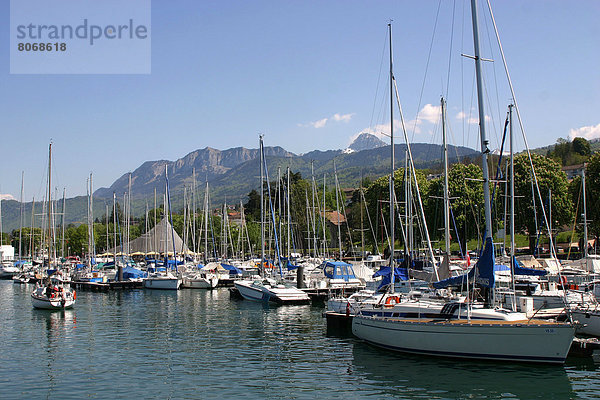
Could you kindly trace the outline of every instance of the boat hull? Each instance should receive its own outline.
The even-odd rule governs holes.
[[[584,325],[576,329],[578,333],[598,337],[600,337],[600,309],[588,310],[576,309],[572,311],[573,319]]]
[[[357,315],[353,318],[352,331],[355,336],[377,346],[400,352],[423,354],[444,357],[560,364],[564,363],[574,335],[574,328],[569,324],[539,322],[530,324],[502,321],[430,320],[407,320]]]
[[[247,300],[259,302],[269,302],[269,296],[263,292],[262,288],[253,286],[252,282],[248,281],[235,281],[234,284],[235,287],[243,298]]]
[[[183,279],[181,287],[185,288],[200,289],[214,289],[218,285],[219,279],[215,277],[213,278],[207,278],[187,279],[185,278]]]
[[[310,299],[306,293],[298,289],[281,287],[275,287],[258,285],[250,281],[235,281],[234,284],[236,288],[242,297],[247,300],[261,302],[269,302],[279,304],[310,304]]]
[[[158,278],[147,278],[144,282],[144,288],[150,289],[165,290],[178,290],[181,285],[181,280],[177,278],[166,278],[162,279]]]
[[[73,299],[65,299],[64,302],[62,298],[50,299],[44,296],[42,297],[32,294],[32,304],[34,308],[38,309],[57,310],[68,309],[73,307],[75,300]]]

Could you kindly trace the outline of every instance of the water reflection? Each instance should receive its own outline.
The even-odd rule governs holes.
[[[549,399],[555,398],[562,399],[572,398],[574,393],[565,368],[561,366],[553,366],[479,362],[425,357],[391,353],[358,342],[353,345],[353,364],[356,373],[364,374],[370,385],[380,388],[379,395],[391,395],[412,398],[434,397],[439,398],[499,398],[514,397],[522,399],[540,398]]]

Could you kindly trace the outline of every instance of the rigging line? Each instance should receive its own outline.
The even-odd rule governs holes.
[[[460,68],[461,66],[461,110],[464,114],[464,105],[465,101],[464,96],[464,66],[466,61],[461,56]],[[462,2],[463,5],[461,35],[461,49],[465,50],[464,49],[464,41],[465,19],[465,3],[467,2]],[[465,138],[465,119],[463,116],[462,123],[462,145],[464,146],[466,145]]]
[[[366,211],[371,231],[371,233],[373,236],[374,241],[376,248],[376,253],[379,254],[379,250],[376,236],[376,232],[373,228],[373,226],[369,211],[369,209],[366,205],[367,203],[364,194],[364,192],[361,188],[361,194],[365,207],[364,207]]]
[[[573,225],[571,237],[569,242],[569,248],[567,256],[567,260],[569,259],[571,251],[571,245],[570,245],[573,241],[575,232],[575,227],[577,222],[577,218],[579,209],[579,205],[581,197],[582,189],[583,186],[581,182],[580,184],[580,188],[578,192],[578,196],[576,208],[575,217],[573,223]],[[586,245],[588,244],[583,244]]]
[[[492,68],[494,80],[495,89],[496,93],[496,103],[498,116],[502,115],[500,108],[499,94],[498,87],[497,76],[496,72],[495,63],[493,68]],[[492,54],[492,59],[496,59],[493,48],[492,43],[490,36],[490,31],[487,18],[483,18],[486,29],[485,31],[486,31],[488,42],[489,47]],[[488,98],[488,104],[492,104],[489,100]]]
[[[540,203],[543,203],[543,198],[538,184],[537,175],[534,168],[530,149],[528,143],[522,119],[513,86],[508,69],[507,63],[499,35],[497,27],[491,6],[490,1],[487,0],[487,3],[494,29],[505,71],[516,111],[518,120],[525,146],[534,180],[536,184],[536,190]],[[557,258],[552,235],[549,235],[549,245],[551,256],[555,258],[560,266],[560,260]],[[547,228],[549,225],[548,217],[544,208],[542,206],[542,214]],[[560,275],[560,267],[559,269],[559,277]]]
[[[448,64],[448,70],[446,88],[446,92],[445,97],[447,101],[448,98],[449,87],[450,75],[451,65],[453,49],[454,29],[455,13],[456,4],[456,0],[453,1],[452,20],[451,29],[450,42],[450,46]]]
[[[380,82],[381,74],[385,52],[387,41],[388,36],[386,28],[384,43],[382,51],[378,77],[377,82],[375,96],[374,98],[372,111],[370,121],[369,128],[373,128],[373,121],[378,95],[379,86]]]
[[[416,132],[417,125],[419,120],[419,114],[422,102],[426,79],[428,72],[432,51],[435,35],[438,23],[439,16],[441,5],[441,0],[439,0],[435,19],[433,31],[430,44],[425,70],[418,103],[417,108],[417,113],[413,127],[411,136],[411,140],[414,139]]]
[[[407,134],[401,105],[397,86],[395,78],[393,80],[395,93],[401,121],[402,130],[404,137],[407,151],[410,158],[410,164],[412,175],[414,179],[415,185],[415,189],[417,193],[417,197],[419,208],[420,213],[423,220],[424,227],[427,241],[428,248],[433,265],[434,263],[434,268],[436,279],[439,280],[439,276],[438,274],[437,267],[435,264],[435,258],[431,244],[428,230],[425,218],[425,214],[423,205],[420,193],[418,182],[411,149]]]

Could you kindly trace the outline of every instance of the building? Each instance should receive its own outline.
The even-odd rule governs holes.
[[[577,176],[581,176],[583,173],[585,169],[585,164],[577,164],[579,165],[574,165],[562,167],[562,171],[564,171],[569,181],[576,177]]]

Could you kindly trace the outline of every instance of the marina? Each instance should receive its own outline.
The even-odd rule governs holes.
[[[65,0],[57,0],[52,15],[64,14],[69,23],[85,16],[75,32],[90,29],[89,45],[77,34],[61,43],[11,43],[9,75],[3,77],[15,104],[6,102],[5,131],[25,140],[2,158],[0,220],[0,398],[187,399],[367,399],[547,399],[600,398],[600,125],[581,126],[595,119],[593,101],[581,102],[598,78],[590,66],[599,53],[587,30],[597,28],[590,4],[529,4],[523,6],[482,0],[431,3],[383,1],[374,6],[367,2],[229,2],[213,4],[184,0],[171,9],[162,1],[137,0],[122,8],[88,0],[77,8]],[[10,40],[44,39],[43,28],[25,20],[24,0],[10,0]],[[100,27],[97,15],[129,19],[129,40],[120,36],[123,25]],[[35,101],[55,94],[70,116]],[[591,63],[573,63],[567,49],[592,56]],[[152,30],[151,20],[173,31]],[[541,25],[538,7],[549,13]],[[22,124],[24,111],[37,116]],[[87,98],[90,109],[72,100]],[[44,16],[45,3],[33,8]]]

